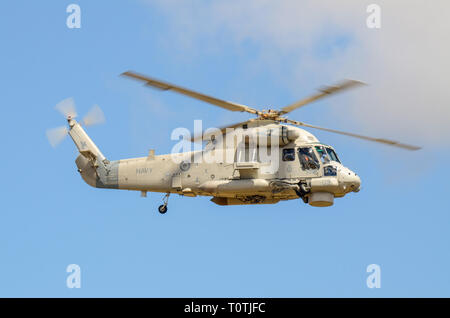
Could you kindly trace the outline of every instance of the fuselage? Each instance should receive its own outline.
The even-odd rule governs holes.
[[[295,199],[302,197],[304,201],[316,206],[327,206],[332,204],[335,197],[341,197],[350,192],[358,192],[360,187],[360,178],[349,169],[343,166],[332,147],[322,144],[311,133],[299,128],[265,121],[254,123],[244,129],[244,134],[256,137],[256,143],[252,144],[248,137],[236,142],[242,131],[231,132],[223,139],[215,137],[201,150],[174,154],[156,155],[152,152],[146,157],[109,161],[105,159],[93,166],[91,158],[82,154],[76,160],[79,171],[86,182],[94,187],[132,190],[147,192],[175,193],[186,196],[211,196],[214,203],[222,205],[275,203],[281,200]]]

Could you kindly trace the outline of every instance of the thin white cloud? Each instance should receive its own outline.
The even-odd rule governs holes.
[[[450,137],[450,93],[448,76],[450,72],[450,20],[448,16],[450,1],[397,0],[393,1],[376,1],[381,7],[381,29],[370,29],[366,28],[367,6],[374,1],[351,0],[343,1],[325,0],[303,1],[234,0],[222,1],[148,1],[168,18],[172,34],[180,41],[176,44],[183,46],[183,52],[195,52],[202,43],[201,48],[208,47],[214,54],[224,49],[239,50],[247,41],[256,44],[262,53],[255,59],[271,69],[279,81],[285,81],[295,94],[298,86],[308,82],[328,84],[331,79],[351,77],[366,81],[371,85],[348,98],[350,106],[336,115],[343,117],[351,117],[356,127],[365,132],[376,136],[391,137],[413,143],[428,145],[444,142],[448,146]],[[342,47],[328,43],[330,51],[325,58],[317,53],[317,44],[345,35],[348,43]],[[279,63],[282,58],[292,66],[287,74],[279,74]]]

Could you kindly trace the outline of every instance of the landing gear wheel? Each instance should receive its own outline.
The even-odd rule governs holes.
[[[167,210],[167,205],[160,205],[158,208],[159,213],[164,214],[166,213],[168,209]]]
[[[164,196],[163,201],[163,205],[160,205],[158,208],[158,210],[161,214],[165,214],[167,212],[168,208],[167,208],[169,196],[170,196],[170,193],[168,193]]]

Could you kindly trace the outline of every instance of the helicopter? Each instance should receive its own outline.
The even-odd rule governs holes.
[[[300,127],[311,128],[366,140],[409,150],[419,150],[419,147],[381,138],[376,138],[313,125],[289,119],[284,115],[320,99],[365,84],[355,80],[344,80],[335,85],[323,87],[310,96],[280,109],[259,110],[245,105],[223,100],[131,71],[127,71],[120,75],[142,82],[147,86],[161,90],[168,90],[235,112],[246,112],[256,116],[246,121],[214,129],[213,133],[201,132],[188,140],[193,143],[207,143],[198,150],[169,154],[157,155],[151,149],[146,157],[123,159],[111,161],[107,159],[87,134],[83,127],[103,122],[104,114],[98,106],[94,107],[80,123],[76,121],[77,114],[73,99],[69,98],[57,104],[56,109],[64,115],[68,125],[47,131],[47,136],[52,146],[56,146],[66,135],[70,135],[79,152],[75,162],[82,179],[89,185],[98,188],[141,191],[141,196],[146,197],[148,192],[164,193],[163,202],[158,208],[159,214],[167,213],[169,196],[175,194],[189,197],[206,196],[211,197],[212,202],[220,206],[259,204],[274,204],[280,201],[297,199],[301,198],[304,203],[317,207],[327,207],[334,204],[334,199],[343,197],[352,192],[360,192],[361,180],[357,174],[342,164],[333,146],[322,143],[310,132]]]

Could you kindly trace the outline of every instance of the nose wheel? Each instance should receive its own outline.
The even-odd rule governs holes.
[[[168,204],[168,200],[170,195],[170,193],[167,193],[163,199],[163,204],[158,207],[158,209],[159,213],[164,214],[167,212],[168,208],[167,209]]]

